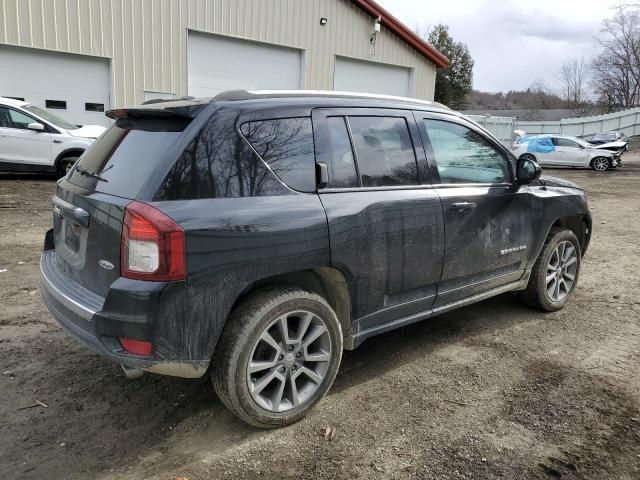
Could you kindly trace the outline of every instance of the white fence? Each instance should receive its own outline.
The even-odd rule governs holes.
[[[518,128],[525,131],[527,135],[547,133],[555,133],[572,136],[580,137],[584,137],[592,135],[596,133],[614,130],[623,132],[627,137],[640,134],[640,108],[636,107],[631,109],[613,113],[579,118],[569,118],[554,122],[548,121],[521,121],[517,122]]]
[[[519,129],[525,131],[527,136],[548,133],[553,133],[579,137],[587,137],[600,132],[613,131],[621,131],[628,137],[640,134],[640,107],[613,113],[579,118],[569,118],[558,121],[519,121],[515,118],[477,115],[467,115],[473,120],[486,128],[505,144],[509,144],[514,130]]]
[[[479,124],[492,133],[505,145],[510,147],[514,129],[517,129],[517,119],[513,117],[506,117],[486,115],[467,115],[468,118]]]

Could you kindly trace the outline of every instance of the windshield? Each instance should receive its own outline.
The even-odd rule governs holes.
[[[596,141],[603,141],[605,140],[612,141],[616,139],[616,134],[614,133],[600,133],[602,134],[598,134],[594,135],[593,140]]]
[[[579,138],[575,137],[571,137],[570,139],[574,141],[580,145],[584,147],[593,147],[589,143]]]
[[[56,116],[51,113],[32,105],[24,107],[24,109],[40,117],[58,127],[70,130],[78,129],[79,127],[71,123]]]

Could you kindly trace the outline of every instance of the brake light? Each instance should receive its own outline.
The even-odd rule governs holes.
[[[121,275],[126,278],[155,281],[165,281],[184,280],[186,275],[185,254],[185,241],[184,232],[178,224],[165,214],[152,206],[141,202],[134,201],[127,206],[125,212],[122,232],[121,251]]]

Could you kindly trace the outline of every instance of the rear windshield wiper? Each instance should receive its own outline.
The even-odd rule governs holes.
[[[74,169],[82,175],[87,176],[94,178],[95,178],[100,181],[107,182],[108,184],[108,180],[104,178],[99,174],[83,168],[78,165]],[[106,169],[101,172],[103,173],[107,171],[114,166],[113,165],[113,164]]]

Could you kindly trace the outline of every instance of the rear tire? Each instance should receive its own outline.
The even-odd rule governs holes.
[[[599,172],[603,172],[611,168],[611,161],[606,157],[596,157],[594,158],[593,158],[590,165],[593,170]]]
[[[275,287],[257,291],[251,294],[232,312],[222,333],[212,363],[212,379],[214,389],[225,406],[244,422],[259,428],[272,428],[288,425],[301,419],[326,395],[336,376],[341,360],[343,344],[342,330],[336,315],[325,299],[316,294],[296,288]]]
[[[546,311],[555,311],[563,308],[573,293],[577,285],[581,263],[581,251],[579,241],[572,231],[562,228],[552,228],[535,263],[526,289],[520,293],[520,297],[527,305]]]
[[[70,170],[79,157],[75,156],[71,157],[65,157],[61,159],[58,163],[57,172],[58,178],[61,178],[67,175]]]

